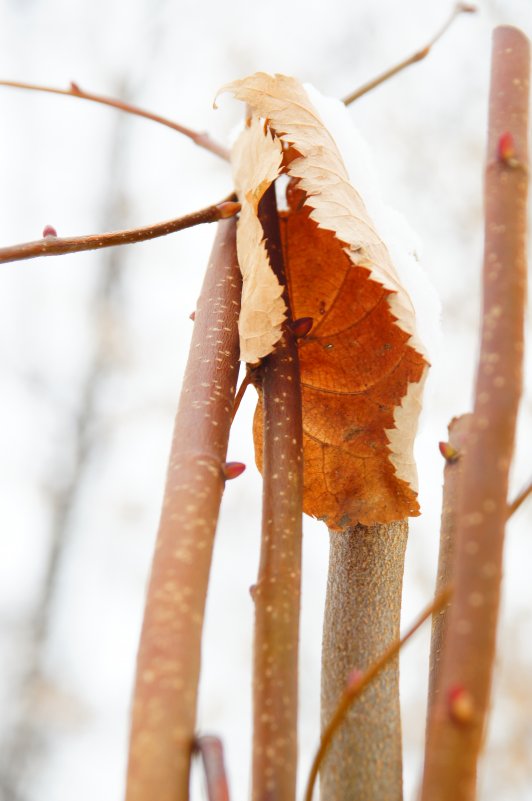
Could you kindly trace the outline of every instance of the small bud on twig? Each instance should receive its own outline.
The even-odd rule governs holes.
[[[189,318],[191,321],[195,321],[196,312],[194,311],[192,311],[189,316]]]
[[[42,234],[42,238],[53,237],[57,238],[57,233],[56,229],[52,226],[50,225],[46,225],[43,230]]]
[[[506,165],[511,168],[517,167],[519,163],[515,155],[515,145],[513,136],[511,132],[507,131],[499,137],[497,148],[497,153],[498,159]]]
[[[455,686],[450,689],[448,693],[449,707],[449,712],[452,719],[457,723],[463,725],[467,725],[473,722],[474,714],[474,701],[472,696],[463,686]]]
[[[246,468],[245,464],[238,462],[226,462],[222,465],[222,469],[225,480],[230,480],[236,478],[242,474]]]
[[[449,463],[453,463],[457,461],[460,456],[460,452],[455,448],[448,442],[440,441],[439,444],[439,448],[440,452],[445,459]]]
[[[312,317],[305,317],[292,321],[290,324],[290,328],[296,338],[302,338],[306,336],[310,331],[313,325],[314,321]]]
[[[72,81],[70,83],[70,91],[75,94],[81,94],[81,90],[79,86],[76,82]]]

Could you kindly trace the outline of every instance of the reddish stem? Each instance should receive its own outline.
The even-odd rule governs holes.
[[[230,801],[228,782],[225,769],[223,747],[221,740],[218,737],[205,735],[198,738],[195,743],[195,747],[202,759],[206,782],[207,797],[208,801]]]
[[[254,707],[252,801],[293,801],[296,788],[297,752],[298,652],[300,598],[303,478],[301,396],[297,345],[288,319],[283,328],[283,335],[274,352],[264,359],[261,368],[263,403],[263,493],[262,538],[259,572],[253,595],[255,603],[255,632],[253,694]],[[264,195],[259,212],[264,231],[271,264],[281,284],[286,287],[274,185]],[[289,299],[285,289],[285,301],[289,309]]]
[[[18,261],[43,256],[61,255],[127,244],[131,244],[167,235],[199,224],[215,222],[236,215],[240,210],[240,204],[228,200],[223,202],[175,219],[148,226],[108,233],[62,238],[48,234],[40,240],[20,244],[0,249],[0,263]]]
[[[207,133],[195,131],[166,118],[120,100],[97,94],[87,92],[81,89],[76,83],[72,82],[69,89],[62,89],[40,85],[20,82],[1,80],[0,86],[36,91],[79,98],[116,108],[122,111],[151,120],[177,131],[193,141],[197,145],[211,152],[227,161],[230,157],[227,149],[212,140]]]
[[[194,739],[202,628],[214,537],[225,480],[223,475],[237,373],[239,348],[237,324],[240,303],[241,279],[236,257],[235,222],[232,218],[220,224],[197,307],[193,336],[176,419],[160,524],[155,550],[139,649],[133,708],[126,799],[130,801],[186,801],[188,795],[190,757]]]
[[[499,27],[494,32],[485,195],[486,212],[482,332],[473,415],[464,454],[463,482],[460,494],[453,571],[455,591],[450,611],[441,664],[437,697],[429,721],[422,801],[471,801],[475,798],[477,764],[486,726],[496,642],[504,534],[507,517],[508,475],[513,455],[516,421],[521,392],[524,336],[528,167],[527,146],[529,75],[529,44],[524,34],[512,27]],[[512,164],[500,157],[500,136],[511,130],[515,149]],[[457,697],[468,710],[467,722],[455,711]]]

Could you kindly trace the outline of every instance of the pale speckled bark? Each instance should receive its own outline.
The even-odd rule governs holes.
[[[455,460],[450,459],[446,461],[444,472],[444,484],[443,489],[439,555],[435,593],[435,597],[452,584],[452,568],[455,549],[459,490],[463,480],[463,452],[471,415],[467,414],[453,419],[448,426],[449,444],[458,454]],[[429,670],[428,715],[438,693],[438,678],[442,652],[442,646],[448,619],[449,601],[442,610],[433,616]]]
[[[330,555],[323,639],[322,670],[322,730],[327,725],[335,710],[352,670],[366,670],[399,635],[402,585],[408,530],[407,520],[393,523],[369,526],[358,525],[343,531],[330,531]],[[379,674],[348,713],[347,719],[335,736],[320,773],[321,801],[400,801],[402,797],[402,767],[399,695],[399,670],[397,657]]]
[[[481,348],[475,390],[475,403],[464,455],[463,480],[459,502],[453,575],[454,591],[448,619],[438,682],[440,691],[429,720],[425,766],[421,799],[425,801],[475,801],[477,764],[487,724],[496,639],[507,506],[508,476],[513,454],[516,420],[521,393],[526,285],[526,248],[528,168],[527,140],[530,57],[528,39],[516,28],[502,27],[494,31],[485,196],[486,211]],[[512,147],[501,150],[501,136],[512,136]]]
[[[176,419],[163,506],[150,580],[138,658],[132,720],[126,801],[184,801],[188,798],[189,766],[194,734],[203,619],[215,529],[224,485],[222,466],[226,453],[238,365],[238,341],[237,322],[240,299],[240,275],[236,260],[235,219],[220,223],[196,313],[192,343]]]
[[[261,367],[263,402],[263,504],[261,554],[257,583],[254,591],[255,609],[255,632],[253,678],[253,742],[252,801],[291,801],[295,798],[297,767],[298,658],[301,568],[303,475],[301,397],[297,346],[289,325],[284,324],[282,339]],[[275,189],[272,185],[261,202],[260,217],[265,233],[271,263],[281,283],[286,286],[275,198]]]

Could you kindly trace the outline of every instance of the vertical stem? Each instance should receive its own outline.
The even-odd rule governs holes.
[[[133,709],[126,801],[187,801],[190,759],[194,736],[203,620],[214,537],[224,483],[222,467],[226,455],[238,366],[238,339],[237,322],[240,299],[240,274],[236,260],[235,221],[231,219],[220,223],[196,312],[194,330],[175,426],[160,524],[152,567],[138,657]]]
[[[323,637],[322,670],[322,732],[326,728],[344,691],[353,669],[364,671],[380,657],[384,649],[399,638],[402,585],[408,526],[407,520],[387,524],[367,526],[360,525],[340,531],[330,531],[330,555]],[[345,721],[336,734],[322,768],[320,778],[321,796],[324,801],[399,801],[402,797],[402,774],[401,733],[399,698],[399,664],[397,655],[375,679],[348,713]]]
[[[463,479],[463,460],[462,455],[466,439],[468,426],[471,416],[467,414],[453,419],[448,426],[449,439],[448,443],[454,454],[446,459],[443,490],[439,554],[435,594],[436,598],[443,589],[452,585],[453,581],[452,567],[455,550],[458,503],[459,492]],[[442,647],[448,620],[450,601],[433,617],[429,669],[428,715],[438,693],[438,678],[442,654]]]
[[[471,801],[475,798],[477,764],[487,720],[494,658],[502,566],[502,553],[507,510],[508,475],[513,453],[516,419],[521,394],[526,273],[527,139],[529,77],[529,46],[526,37],[513,27],[498,27],[494,33],[485,196],[486,212],[482,330],[474,409],[464,457],[462,490],[460,494],[454,567],[454,589],[439,676],[440,691],[429,720],[428,741],[422,793],[423,801]]]
[[[263,401],[263,495],[262,540],[258,578],[254,593],[255,607],[255,632],[253,692],[253,762],[252,801],[293,801],[296,788],[297,756],[298,649],[301,570],[302,510],[303,482],[301,396],[298,358],[296,342],[287,322],[284,327],[282,338],[271,355],[264,360],[261,369]],[[271,263],[282,285],[286,287],[274,188],[273,184],[261,201],[260,214]],[[285,301],[289,307],[288,297],[285,291]]]

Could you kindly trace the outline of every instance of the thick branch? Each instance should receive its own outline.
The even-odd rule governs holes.
[[[39,240],[20,244],[0,249],[0,263],[10,262],[45,256],[61,255],[145,241],[170,234],[199,224],[215,222],[235,215],[240,209],[240,204],[229,201],[225,201],[182,217],[148,226],[138,228],[106,233],[73,237],[65,237],[47,236]]]
[[[521,392],[523,351],[526,268],[527,183],[528,171],[527,142],[529,77],[529,46],[526,37],[513,27],[499,27],[494,32],[485,195],[486,215],[481,349],[476,384],[474,411],[464,456],[463,481],[458,510],[456,553],[453,569],[455,589],[440,668],[439,692],[429,723],[427,752],[422,794],[423,801],[471,801],[475,798],[477,762],[487,721],[496,636],[502,566],[502,551],[507,512],[508,474],[513,454],[516,420]]]
[[[235,224],[233,219],[220,223],[196,312],[194,331],[175,426],[160,524],[149,586],[138,657],[133,709],[126,800],[131,801],[187,801],[190,757],[194,736],[202,628],[214,536],[224,484],[223,464],[225,460],[238,367],[238,339],[237,322],[240,300],[240,274],[236,259]]]
[[[227,149],[212,140],[207,133],[194,131],[173,121],[120,100],[84,91],[75,83],[71,83],[69,89],[62,89],[33,84],[1,80],[0,86],[43,92],[60,95],[64,95],[94,102],[112,107],[128,113],[148,119],[170,128],[182,134],[193,141],[197,145],[211,152],[225,160],[229,160],[229,153]]]
[[[436,43],[445,33],[458,15],[462,13],[468,13],[475,12],[476,8],[473,5],[465,3],[458,3],[453,10],[450,16],[446,22],[442,27],[424,47],[364,85],[347,96],[343,99],[344,105],[349,105],[357,100],[364,95],[396,75],[408,67],[422,60],[429,55],[432,48]]]
[[[301,569],[302,509],[303,483],[301,397],[297,345],[289,325],[285,324],[282,338],[271,355],[265,359],[261,368],[263,400],[263,490],[262,543],[258,578],[254,593],[255,607],[255,636],[253,691],[254,710],[252,801],[293,801],[296,789],[297,755],[298,648]],[[286,286],[274,187],[272,185],[262,200],[259,214],[264,229],[270,261],[282,285]],[[285,292],[285,303],[290,300]]]
[[[396,639],[369,667],[365,672],[355,670],[350,673],[339,701],[322,733],[320,744],[312,764],[305,792],[304,801],[312,801],[313,792],[318,774],[338,731],[343,724],[351,707],[363,694],[390,662],[398,656],[400,650],[430,616],[438,613],[441,608],[448,603],[451,593],[451,588],[445,588],[421,614],[414,623],[400,639]],[[328,799],[323,792],[323,798]],[[379,801],[384,800],[379,796]]]
[[[340,531],[330,531],[330,554],[323,638],[321,705],[322,733],[326,732],[353,669],[364,671],[376,661],[385,647],[399,639],[402,584],[409,523],[405,520],[388,524],[368,526],[360,525]],[[375,801],[398,801],[402,796],[401,726],[399,700],[399,663],[397,657],[390,660],[356,706],[351,708],[330,747],[328,758],[322,766],[320,780],[322,798],[328,801]]]

